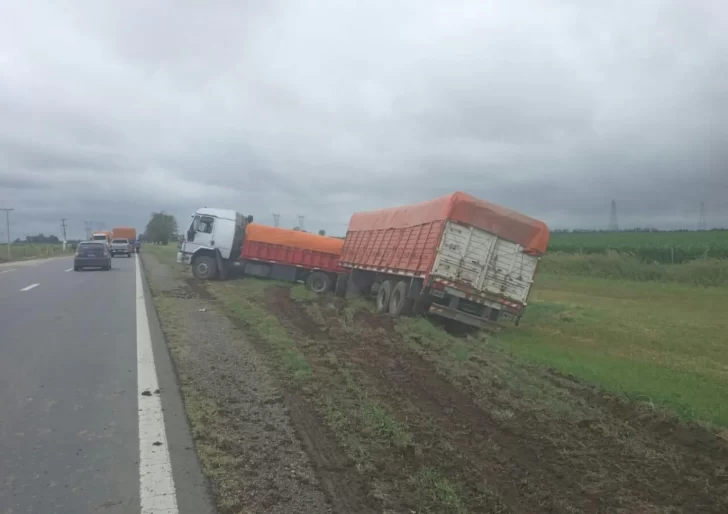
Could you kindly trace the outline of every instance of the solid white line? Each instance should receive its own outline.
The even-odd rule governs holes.
[[[28,291],[40,285],[38,284],[40,283],[36,283],[25,287],[20,290],[22,292]]]
[[[68,272],[75,270],[74,269],[74,268],[70,268],[66,270],[63,271]]]
[[[141,514],[178,514],[178,509],[161,402],[159,391],[148,319],[140,269],[141,265],[138,255],[135,260],[136,278],[137,365],[138,387],[139,441],[140,457],[139,461]]]

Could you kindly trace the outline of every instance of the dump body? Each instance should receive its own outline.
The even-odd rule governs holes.
[[[354,214],[351,218],[339,263],[345,268],[373,274],[375,283],[403,277],[422,282],[412,289],[430,296],[434,307],[430,311],[450,317],[448,308],[478,316],[487,315],[490,320],[497,319],[502,312],[519,319],[527,300],[539,258],[546,251],[550,232],[544,223],[511,210],[478,199],[464,193],[458,192],[415,205]]]
[[[256,224],[249,224],[246,228],[244,241],[241,250],[240,261],[259,261],[292,266],[335,273],[347,271],[339,265],[340,252],[344,240],[297,231]]]
[[[131,227],[116,227],[112,229],[112,239],[127,239],[132,244],[137,238],[136,229]]]

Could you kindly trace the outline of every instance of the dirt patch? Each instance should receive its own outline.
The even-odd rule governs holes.
[[[298,431],[291,422],[290,413],[310,410],[304,403],[280,390],[269,366],[253,345],[228,319],[208,293],[177,279],[167,266],[159,263],[153,255],[144,255],[143,260],[155,302],[181,384],[186,411],[191,423],[196,449],[204,471],[210,482],[218,509],[222,514],[246,512],[269,513],[311,512],[321,513],[331,512],[333,507],[339,512],[367,512],[358,508],[346,508],[356,496],[352,490],[354,480],[342,491],[317,473],[321,466],[309,458],[312,453],[306,442],[314,440],[323,455],[328,447],[332,474],[346,457],[313,426],[310,433]]]
[[[635,404],[585,388],[578,383],[533,376],[536,370],[517,370],[521,375],[502,374],[496,358],[473,350],[463,354],[461,372],[453,372],[449,362],[430,343],[416,335],[401,337],[390,319],[365,312],[351,312],[342,301],[329,299],[305,303],[292,301],[286,288],[273,288],[266,294],[267,306],[298,341],[317,341],[300,347],[309,361],[323,366],[334,352],[337,361],[348,363],[372,396],[384,403],[411,432],[415,450],[412,460],[399,462],[399,469],[388,469],[397,479],[422,466],[437,468],[454,481],[466,485],[460,494],[466,508],[475,512],[725,512],[728,507],[728,445],[713,434],[698,427],[684,425]],[[385,467],[391,468],[391,462],[385,459]]]

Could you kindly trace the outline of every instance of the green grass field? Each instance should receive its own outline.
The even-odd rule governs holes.
[[[63,254],[62,244],[11,244],[11,260],[15,261],[36,258],[45,258]],[[0,244],[0,262],[8,262],[7,245]],[[69,254],[73,252],[70,245],[68,245],[66,253]]]
[[[635,232],[552,233],[548,252],[581,253],[589,254],[606,252],[610,250],[633,255],[645,261],[658,262],[668,264],[677,264],[700,258],[728,259],[728,230],[720,231],[660,232],[643,233]]]
[[[538,277],[522,326],[506,331],[493,339],[502,349],[528,361],[538,363],[598,385],[607,390],[672,408],[684,419],[702,420],[721,426],[728,426],[728,342],[728,291],[724,288],[706,288],[670,283],[624,281],[543,273]]]

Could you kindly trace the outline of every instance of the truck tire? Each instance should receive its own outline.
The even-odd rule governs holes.
[[[194,277],[200,280],[210,280],[216,277],[218,272],[216,260],[212,257],[203,255],[195,258],[192,263],[192,269]]]
[[[390,280],[385,280],[380,286],[377,293],[376,302],[376,314],[382,314],[388,312],[391,296],[392,288],[392,284]]]
[[[308,276],[306,280],[306,286],[313,292],[319,294],[324,293],[330,290],[332,283],[330,276],[327,274],[319,271],[315,271]]]
[[[407,288],[408,284],[404,281],[398,281],[391,293],[389,305],[389,315],[395,318],[401,315],[406,315],[410,313],[412,301],[407,298]]]

